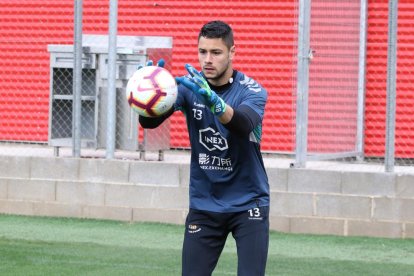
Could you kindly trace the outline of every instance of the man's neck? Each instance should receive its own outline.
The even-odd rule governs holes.
[[[225,85],[229,83],[233,76],[234,71],[231,67],[231,69],[227,71],[226,72],[221,78],[216,80],[212,79],[209,80],[209,83],[215,86],[221,86]]]

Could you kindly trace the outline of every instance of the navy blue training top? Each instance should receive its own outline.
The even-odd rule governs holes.
[[[218,95],[235,110],[241,105],[246,105],[256,112],[261,118],[260,122],[249,135],[242,136],[236,133],[232,133],[221,124],[216,116],[195,96],[193,92],[182,85],[178,89],[178,95],[174,109],[183,111],[186,117],[187,124],[191,146],[191,161],[189,191],[190,208],[222,213],[243,211],[260,206],[269,206],[269,185],[260,150],[260,144],[262,133],[262,123],[267,96],[266,90],[253,80],[240,72],[236,72],[233,83]]]

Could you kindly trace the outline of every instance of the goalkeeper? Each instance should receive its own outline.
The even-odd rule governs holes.
[[[255,81],[232,67],[232,61],[235,55],[235,48],[232,29],[229,25],[221,21],[212,21],[203,26],[198,37],[198,55],[201,71],[200,73],[191,65],[185,65],[188,75],[176,78],[179,88],[178,96],[173,109],[163,116],[155,118],[138,117],[143,128],[156,128],[175,111],[180,110],[186,117],[191,147],[191,163],[189,187],[190,204],[186,224],[182,256],[182,275],[211,275],[217,263],[228,236],[231,232],[237,244],[238,263],[238,276],[246,275],[250,276],[265,275],[269,235],[269,185],[260,150],[260,144],[262,132],[262,122],[268,93]]]

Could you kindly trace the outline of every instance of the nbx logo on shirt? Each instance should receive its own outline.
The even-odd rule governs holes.
[[[227,141],[220,133],[215,131],[213,128],[209,127],[208,128],[199,130],[199,141],[207,150],[212,151],[217,149],[221,151],[228,149],[228,146]]]

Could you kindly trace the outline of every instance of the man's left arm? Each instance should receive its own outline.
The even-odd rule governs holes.
[[[218,118],[225,128],[226,128],[230,131],[237,134],[241,136],[248,136],[252,132],[255,127],[261,123],[261,118],[257,112],[250,107],[246,105],[241,105],[236,109],[234,109],[229,106],[226,107],[231,108],[232,115],[227,122],[221,120],[226,114]]]

